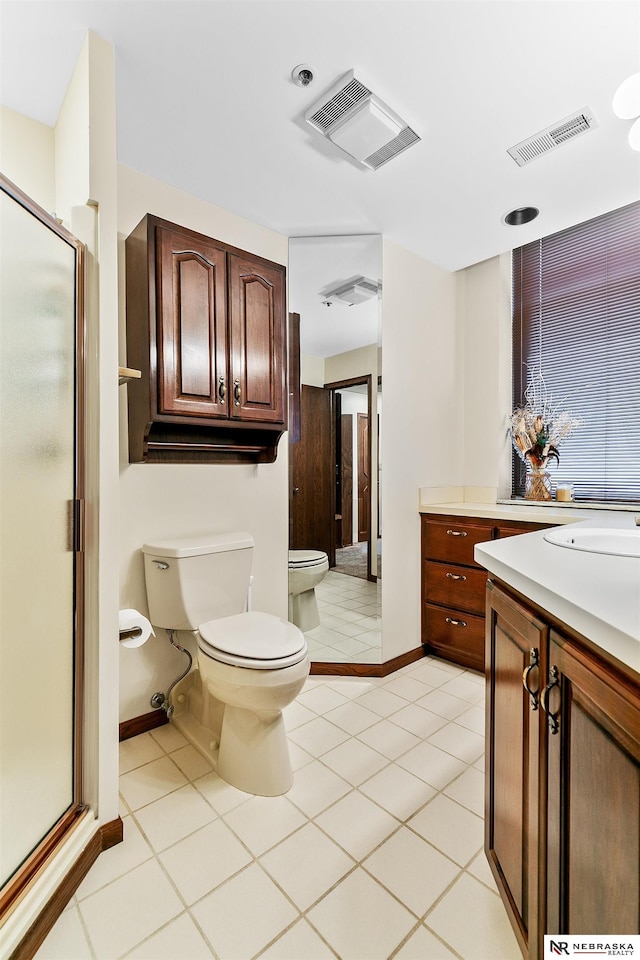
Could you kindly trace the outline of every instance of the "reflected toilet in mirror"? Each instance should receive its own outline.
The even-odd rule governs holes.
[[[304,631],[312,662],[379,664],[381,660],[380,576],[381,572],[380,459],[381,374],[381,237],[377,235],[294,238],[290,240],[289,269],[290,336],[299,328],[299,349],[291,364],[300,370],[299,408],[290,419],[290,460],[289,619]],[[301,589],[314,575],[313,569],[292,569],[291,557],[298,555],[303,568],[302,555],[327,558],[324,572],[311,590]]]
[[[288,578],[289,600],[289,620],[305,633],[321,625],[315,589],[324,579],[329,568],[328,555],[322,551],[308,550],[289,550],[289,569]]]

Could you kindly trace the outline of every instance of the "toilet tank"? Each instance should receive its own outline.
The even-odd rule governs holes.
[[[254,540],[247,532],[209,534],[150,542],[143,545],[145,576],[150,621],[154,626],[182,630],[194,630],[208,620],[234,615],[245,611],[252,564]]]

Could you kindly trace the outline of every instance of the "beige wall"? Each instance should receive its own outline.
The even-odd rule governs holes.
[[[55,141],[54,129],[4,107],[0,107],[0,172],[47,211],[53,214],[56,205],[55,186],[55,165],[54,161]]]
[[[383,404],[382,423],[383,442],[382,521],[383,536],[382,619],[382,656],[383,662],[420,646],[420,521],[418,511],[418,489],[422,486],[448,486],[461,483],[463,471],[461,371],[461,343],[456,306],[456,275],[446,272],[389,241],[383,240],[383,338],[382,361]]]
[[[458,289],[458,314],[462,332],[464,365],[463,392],[464,430],[463,434],[464,462],[463,484],[467,488],[480,488],[501,496],[508,496],[510,490],[511,446],[506,427],[507,416],[511,408],[511,328],[510,309],[511,259],[509,253],[472,266],[456,274]]]
[[[319,387],[323,387],[325,382],[324,365],[324,358],[304,354],[300,354],[300,380],[302,384]]]
[[[244,466],[207,464],[195,465],[129,464],[126,413],[127,391],[136,389],[136,383],[120,387],[120,608],[132,607],[147,612],[141,548],[146,541],[210,531],[248,530],[255,538],[253,608],[287,617],[288,485],[287,435],[280,441],[276,463]],[[287,264],[287,238],[121,165],[118,169],[118,227],[120,255],[120,360],[126,361],[124,258],[125,238],[148,212],[279,263]],[[124,720],[150,712],[150,696],[157,690],[164,691],[182,669],[185,657],[172,649],[163,630],[140,648],[120,648],[120,719]],[[180,636],[195,650],[188,636]]]
[[[87,799],[106,823],[118,817],[118,732],[117,728],[118,652],[117,579],[118,533],[117,460],[117,277],[115,60],[113,46],[99,36],[89,33],[85,40],[56,125],[56,195],[58,213],[87,245],[86,334],[86,545],[85,556],[86,582],[86,703],[84,720],[87,754],[85,767]]]

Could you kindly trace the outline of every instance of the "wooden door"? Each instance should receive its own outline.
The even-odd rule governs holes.
[[[370,537],[371,502],[370,489],[369,426],[369,419],[366,414],[357,413],[357,452],[358,474],[357,480],[358,486],[358,542],[368,541]]]
[[[548,628],[489,580],[487,588],[487,662],[492,666],[487,687],[487,706],[485,852],[516,935],[525,956],[536,959],[541,948],[537,919],[539,908],[538,882],[543,875],[538,845],[541,806],[539,768],[540,730],[539,689],[546,653]],[[524,689],[523,680],[527,682],[531,694]]]
[[[549,684],[542,701],[550,713],[548,740],[548,867],[547,872],[548,934],[638,932],[640,928],[640,703],[637,688],[612,669],[607,670],[565,638],[552,631],[549,660]]]
[[[342,539],[341,546],[345,547],[351,545],[353,541],[353,414],[342,414],[341,419],[341,500],[342,530]]]
[[[290,446],[290,472],[291,480],[290,503],[290,549],[320,549],[328,554],[331,566],[335,564],[335,546],[332,552],[332,539],[331,532],[334,515],[333,504],[333,484],[334,480],[331,401],[331,391],[307,385],[302,385],[300,411],[300,441]]]
[[[227,365],[226,254],[223,246],[189,231],[156,226],[156,276],[158,359],[158,413],[162,415],[214,419],[227,418],[229,409],[229,389]]]
[[[271,423],[285,423],[286,373],[286,361],[285,268],[253,257],[229,254],[230,367],[230,414],[232,418]]]

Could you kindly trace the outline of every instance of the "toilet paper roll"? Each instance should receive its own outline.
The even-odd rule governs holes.
[[[119,626],[120,642],[123,647],[136,647],[140,646],[146,642],[150,635],[156,635],[148,619],[138,611],[134,609],[124,609],[119,611]]]

